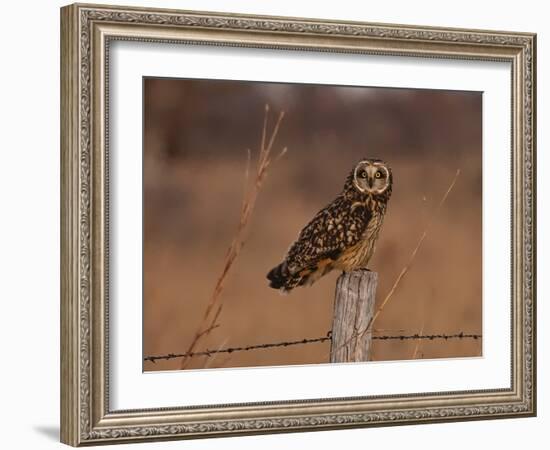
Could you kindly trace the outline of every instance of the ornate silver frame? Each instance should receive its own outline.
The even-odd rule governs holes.
[[[535,137],[536,34],[455,29],[257,16],[75,4],[61,9],[61,233],[61,441],[73,446],[134,441],[318,430],[338,428],[528,416],[536,414],[535,291],[536,282]],[[110,411],[108,392],[108,311],[107,228],[108,195],[107,150],[108,124],[106,72],[110,42],[116,39],[303,50],[413,56],[417,57],[507,61],[512,65],[512,337],[512,384],[509,389],[404,395],[380,397],[278,402],[150,410]]]

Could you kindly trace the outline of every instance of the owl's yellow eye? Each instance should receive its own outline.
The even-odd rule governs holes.
[[[360,176],[363,178],[367,178],[367,173],[368,172],[364,171],[362,172],[361,172]]]
[[[382,174],[380,171],[377,171],[375,174],[375,178],[381,178]]]

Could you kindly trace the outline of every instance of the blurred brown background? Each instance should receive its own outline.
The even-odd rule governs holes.
[[[287,145],[288,153],[271,167],[254,211],[249,236],[223,291],[224,308],[220,318],[221,325],[196,350],[325,336],[331,324],[336,271],[309,287],[296,289],[287,297],[268,287],[266,272],[279,262],[304,225],[340,192],[347,174],[361,157],[380,157],[392,166],[394,177],[393,194],[370,269],[379,272],[378,303],[385,297],[415,246],[458,168],[462,171],[455,187],[434,221],[412,267],[374,325],[377,334],[452,333],[482,333],[481,209],[482,205],[482,94],[475,92],[349,87],[208,80],[144,79],[144,291],[143,356],[185,352],[199,324],[238,223],[247,147],[257,157],[265,105],[287,112],[275,145],[275,152]],[[221,355],[214,358],[194,358],[189,368],[327,363],[329,342]],[[481,356],[481,340],[455,340],[451,341],[373,341],[372,358],[378,360],[472,356]],[[144,370],[179,369],[180,360],[145,362]]]

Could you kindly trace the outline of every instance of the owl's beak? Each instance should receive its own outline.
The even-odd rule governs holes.
[[[373,187],[373,180],[372,178],[368,178],[368,185],[371,190]]]

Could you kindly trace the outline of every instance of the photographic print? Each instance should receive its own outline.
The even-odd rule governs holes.
[[[222,368],[468,357],[482,357],[482,92],[462,91],[145,77],[143,81],[144,105],[143,190],[143,367],[145,371]]]

